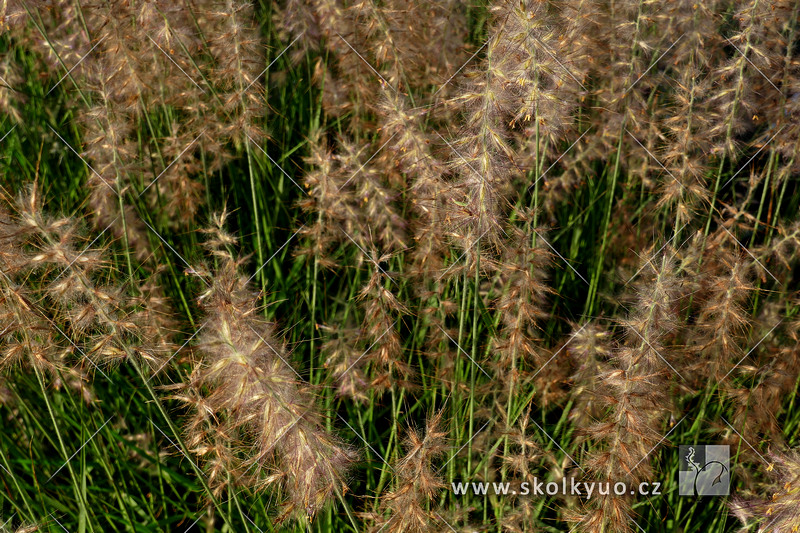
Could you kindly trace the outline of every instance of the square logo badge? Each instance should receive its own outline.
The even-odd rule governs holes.
[[[729,494],[730,486],[730,456],[729,445],[680,445],[679,495],[684,496],[724,496]]]

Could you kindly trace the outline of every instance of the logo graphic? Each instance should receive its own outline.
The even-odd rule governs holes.
[[[679,450],[681,463],[679,473],[679,494],[683,496],[723,496],[729,494],[730,482],[730,458],[729,445],[680,445]]]

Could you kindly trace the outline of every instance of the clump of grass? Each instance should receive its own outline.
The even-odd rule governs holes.
[[[489,3],[313,0],[78,3],[58,0],[0,5],[2,27],[0,164],[8,182],[0,199],[0,474],[4,483],[0,512],[53,530],[48,513],[64,512],[69,531],[154,530],[426,531],[452,529],[523,532],[568,529],[602,533],[657,529],[725,532],[733,527],[721,517],[726,504],[686,505],[671,487],[678,470],[669,443],[723,442],[738,448],[733,513],[750,528],[794,530],[794,451],[775,455],[781,489],[760,465],[768,450],[792,450],[798,437],[798,248],[797,3],[788,1],[691,2],[503,0]],[[537,476],[558,482],[574,475],[589,483],[662,481],[666,492],[647,500],[631,494],[597,494],[591,498],[454,491],[451,482],[532,483]]]

